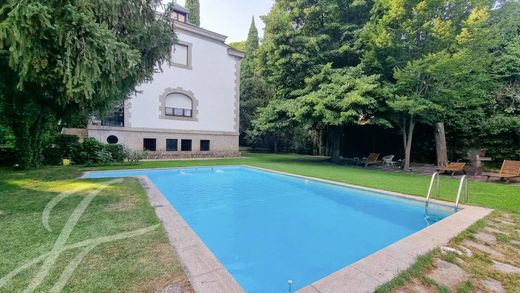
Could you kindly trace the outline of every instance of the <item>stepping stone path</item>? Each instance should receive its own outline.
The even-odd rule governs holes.
[[[512,222],[509,220],[501,218],[498,218],[497,220],[499,224],[503,224],[511,226],[515,226],[517,225],[513,222]]]
[[[471,257],[473,256],[473,252],[469,249],[463,246],[460,246],[460,249],[464,251],[464,252],[467,257]]]
[[[520,279],[520,243],[520,225],[515,223],[516,217],[505,213],[497,216],[491,216],[485,223],[485,227],[474,233],[471,240],[467,238],[460,243],[452,243],[439,247],[442,255],[452,253],[456,255],[454,263],[444,261],[438,253],[434,257],[434,269],[420,273],[439,284],[449,288],[455,293],[467,280],[476,287],[473,292],[481,293],[496,292],[494,293],[520,292],[518,283],[510,280]],[[411,292],[428,293],[438,291],[436,287],[422,283],[420,279],[414,278],[405,285],[391,292],[396,293],[407,293]],[[477,275],[474,271],[475,265],[483,266]],[[501,236],[508,241],[498,243],[497,236]],[[486,258],[475,256],[476,252],[486,254]],[[490,259],[491,263],[486,262]]]
[[[501,283],[498,281],[490,278],[482,281],[482,285],[485,287],[487,292],[496,292],[501,293],[506,292]]]
[[[501,234],[508,235],[509,233],[503,231],[495,228],[489,227],[485,227],[484,230],[490,233]]]
[[[480,232],[475,235],[475,238],[483,242],[485,242],[489,244],[496,244],[497,242],[497,240],[495,236],[491,234],[483,232]]]
[[[450,288],[451,289],[455,289],[460,283],[464,282],[469,279],[469,275],[462,269],[458,266],[449,262],[443,261],[445,260],[436,259],[436,269],[429,273],[427,276],[432,279],[438,283]]]
[[[483,252],[487,253],[493,257],[499,257],[497,258],[504,257],[504,255],[503,254],[495,250],[488,246],[469,240],[464,240],[462,244],[479,250]]]
[[[462,255],[462,252],[456,249],[449,247],[444,246],[440,248],[443,253],[454,253],[460,256]]]
[[[511,273],[520,274],[520,268],[517,267],[512,265],[500,262],[493,260],[493,265],[494,269],[503,273]]]

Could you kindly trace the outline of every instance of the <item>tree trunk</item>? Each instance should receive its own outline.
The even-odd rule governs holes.
[[[43,141],[42,137],[45,130],[44,128],[45,124],[43,114],[38,114],[32,117],[27,116],[23,119],[9,123],[15,137],[16,146],[15,149],[19,166],[24,169],[37,168],[41,166],[43,159]]]
[[[413,116],[410,116],[410,119],[407,127],[406,122],[406,120],[403,121],[402,131],[403,137],[403,141],[405,156],[403,164],[403,169],[407,171],[411,170],[411,153],[412,143],[413,133],[415,125],[415,121]]]
[[[436,143],[437,165],[440,166],[448,166],[447,146],[445,132],[444,122],[436,122],[435,125],[434,134]]]
[[[273,138],[273,151],[274,153],[278,153],[278,139],[275,135]]]
[[[330,131],[331,147],[331,156],[332,162],[336,163],[340,161],[340,155],[341,135],[341,127],[339,126],[332,126]]]
[[[43,106],[38,104],[30,97],[13,94],[3,105],[5,107],[0,115],[2,115],[12,131],[15,138],[15,149],[17,162],[21,168],[27,169],[40,167],[43,161],[43,139],[44,135],[52,130],[54,115]]]

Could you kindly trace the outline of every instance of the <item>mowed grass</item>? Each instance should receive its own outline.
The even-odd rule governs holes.
[[[34,278],[42,266],[42,262],[37,263],[2,285],[2,278],[29,261],[51,250],[71,214],[90,191],[99,187],[105,180],[77,180],[82,171],[116,169],[188,167],[226,165],[247,165],[363,186],[420,196],[425,196],[429,182],[429,177],[397,172],[387,172],[364,168],[335,165],[325,159],[299,155],[286,155],[245,153],[245,157],[234,159],[142,162],[138,164],[89,168],[79,166],[65,167],[48,167],[32,171],[14,171],[10,169],[0,169],[0,292],[19,292],[26,288]],[[186,289],[190,290],[187,280],[162,228],[158,228],[141,236],[101,244],[93,248],[78,265],[64,287],[64,292],[97,292],[101,291],[120,292],[153,291],[164,288],[173,283],[183,284]],[[67,245],[82,241],[158,225],[158,220],[142,188],[135,179],[127,178],[123,182],[112,185],[99,193],[88,206],[67,240]],[[470,204],[520,213],[520,186],[470,181]],[[85,247],[63,251],[58,257],[36,291],[50,291],[71,262]],[[52,231],[46,230],[42,222],[42,213],[48,203],[61,193],[79,187],[86,189],[67,197],[56,205],[50,214],[49,221]],[[442,199],[451,201],[455,199],[458,180],[442,177]]]
[[[331,163],[325,158],[319,158],[308,156],[289,154],[267,154],[245,153],[243,158],[231,159],[176,161],[152,161],[142,162],[136,165],[127,165],[96,168],[95,169],[160,168],[229,165],[247,165],[259,167],[301,175],[390,191],[425,197],[431,177],[401,172],[391,172],[360,167],[338,165]],[[485,182],[469,180],[469,204],[512,212],[520,213],[520,186],[498,182]],[[440,199],[451,202],[455,202],[459,180],[446,176],[441,176],[441,190]]]
[[[164,288],[173,283],[178,283],[190,290],[185,275],[151,206],[142,188],[136,179],[126,179],[121,183],[110,185],[99,193],[86,208],[66,241],[66,245],[145,228],[152,227],[149,232],[130,238],[103,243],[96,246],[84,257],[65,284],[63,292],[151,292]],[[0,292],[20,292],[27,288],[42,267],[43,261],[36,263],[9,280],[4,279],[9,273],[41,255],[50,252],[69,218],[78,205],[88,196],[89,192],[100,187],[105,180],[75,180],[80,174],[79,168],[52,167],[34,171],[16,172],[4,169],[0,170]],[[36,292],[49,292],[69,265],[86,247],[78,247],[61,252],[39,286],[36,287]],[[52,231],[45,229],[42,220],[42,213],[49,202],[64,191],[69,191],[77,188],[85,189],[65,198],[54,207],[49,215],[49,225]]]

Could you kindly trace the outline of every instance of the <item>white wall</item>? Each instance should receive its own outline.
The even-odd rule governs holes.
[[[236,63],[239,62],[237,58],[229,55],[226,46],[177,31],[178,40],[192,44],[191,60],[192,70],[173,66],[169,67],[166,63],[162,67],[163,71],[154,75],[152,82],[141,85],[138,89],[140,93],[131,98],[130,119],[131,127],[142,128],[173,129],[204,131],[212,131],[235,132],[236,116],[235,109],[236,105],[235,96]],[[179,87],[193,93],[198,102],[198,108],[197,121],[189,121],[165,119],[160,119],[160,97],[167,88],[176,88]]]

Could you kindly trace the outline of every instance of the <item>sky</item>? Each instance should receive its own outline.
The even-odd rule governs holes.
[[[259,17],[267,14],[274,3],[274,0],[199,0],[200,6],[201,27],[215,32],[221,34],[228,36],[227,43],[232,42],[246,40],[251,21],[251,19],[254,15],[256,25],[259,31],[260,38],[262,37],[264,24]],[[186,0],[177,0],[177,3],[184,6]],[[165,0],[163,3],[169,2]]]

